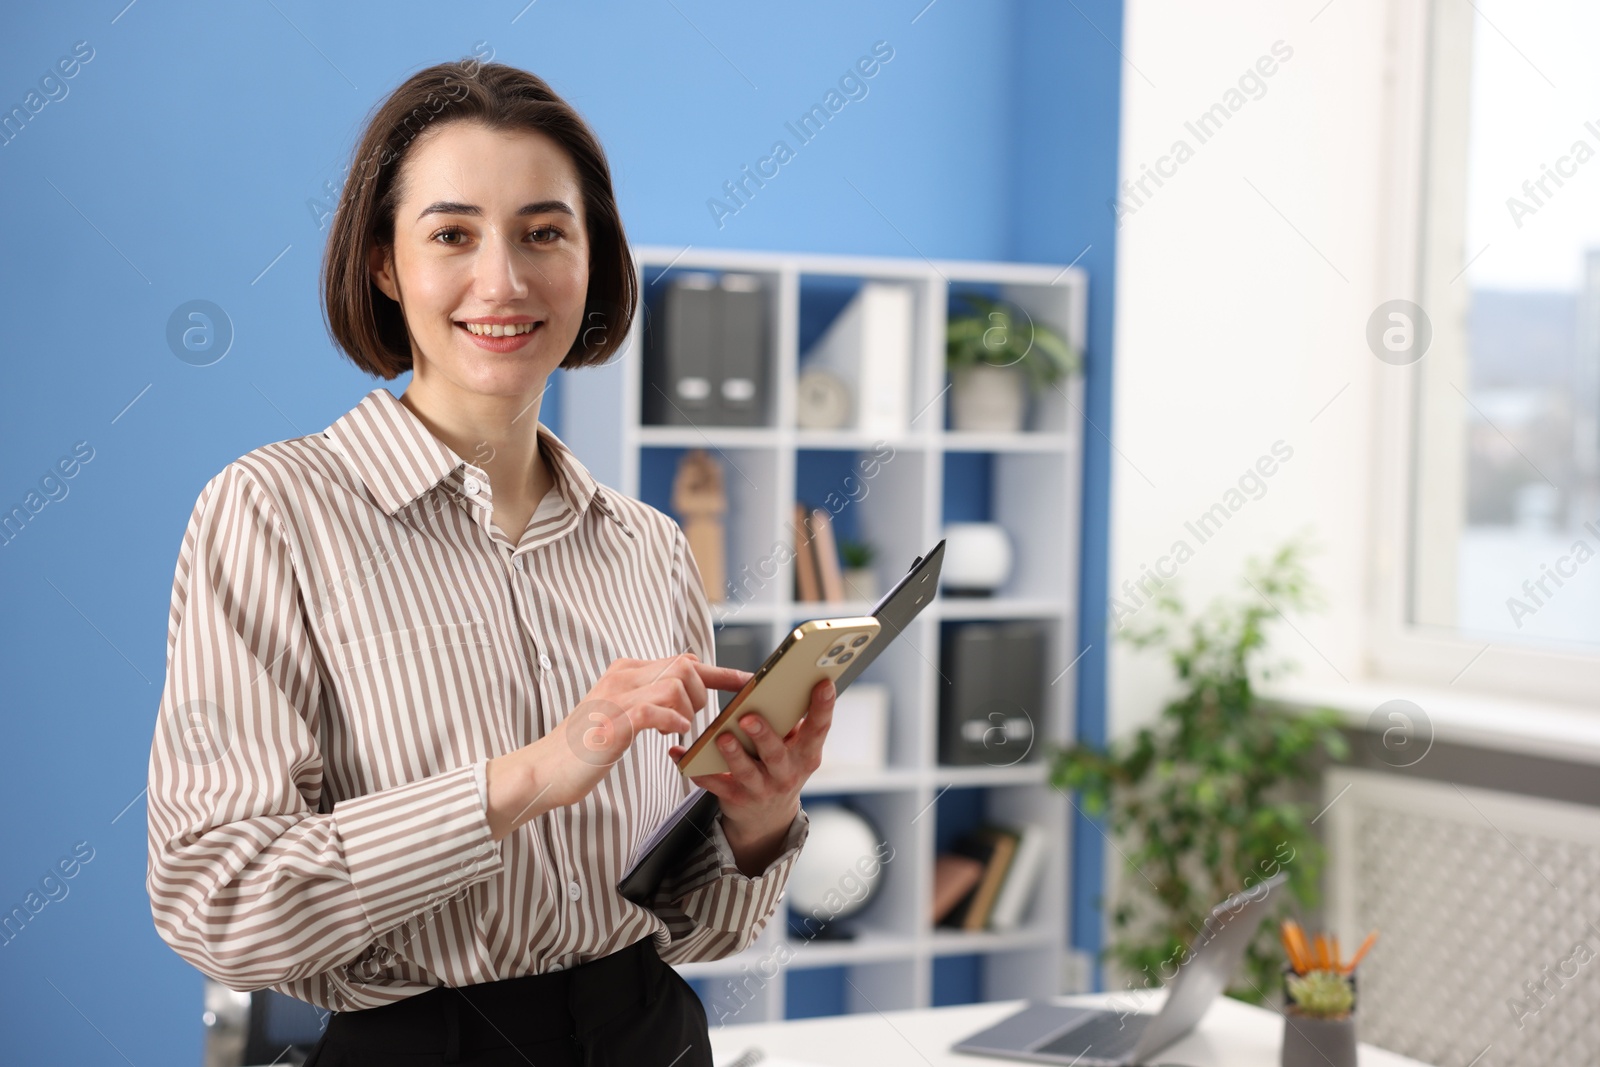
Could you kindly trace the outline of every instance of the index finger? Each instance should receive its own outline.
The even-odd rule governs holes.
[[[735,691],[742,689],[752,676],[752,672],[740,670],[736,668],[706,664],[697,660],[692,660],[691,665],[701,679],[708,687],[720,690]]]

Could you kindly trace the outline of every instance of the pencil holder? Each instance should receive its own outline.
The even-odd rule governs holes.
[[[1290,976],[1310,980],[1311,988],[1301,987],[1309,1011],[1330,1006],[1319,999],[1316,982],[1327,981],[1329,999],[1339,1000],[1341,994],[1334,984],[1343,983],[1348,992],[1342,995],[1347,1006],[1342,1017],[1325,1017],[1303,1011],[1293,996],[1289,997],[1284,1013],[1285,1024],[1280,1063],[1282,1067],[1357,1067],[1357,1041],[1353,975],[1339,975],[1326,971],[1315,971],[1300,977],[1290,968],[1285,968],[1286,987]]]
[[[1303,1016],[1291,1008],[1285,1011],[1285,1026],[1281,1057],[1281,1067],[1357,1067],[1357,1042],[1354,1013],[1341,1019],[1323,1019]]]

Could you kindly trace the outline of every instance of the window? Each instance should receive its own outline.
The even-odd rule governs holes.
[[[1412,435],[1404,618],[1414,634],[1588,656],[1600,654],[1600,65],[1593,61],[1593,43],[1600,39],[1600,7],[1591,0],[1555,0],[1531,5],[1508,0],[1433,0],[1429,17],[1415,287],[1420,308],[1383,308],[1368,333],[1389,349],[1388,363],[1413,362],[1409,403]]]

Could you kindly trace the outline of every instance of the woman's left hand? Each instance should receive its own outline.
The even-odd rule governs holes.
[[[831,724],[836,693],[833,681],[824,678],[813,688],[811,703],[804,718],[784,737],[779,737],[759,714],[749,712],[738,719],[738,725],[748,734],[758,750],[755,758],[746,752],[736,739],[727,733],[720,737],[718,747],[730,769],[726,772],[692,777],[692,781],[719,797],[724,832],[744,873],[760,873],[779,853],[779,847],[799,810],[800,789],[820,764],[823,744]],[[684,746],[673,745],[668,754],[676,761],[685,752]]]

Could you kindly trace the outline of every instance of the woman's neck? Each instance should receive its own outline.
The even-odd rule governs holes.
[[[553,476],[538,446],[538,421],[545,381],[528,395],[496,396],[435,388],[431,382],[419,382],[415,377],[400,399],[434,435],[462,458],[488,473],[497,512],[504,506],[511,513],[531,512],[553,484]]]

